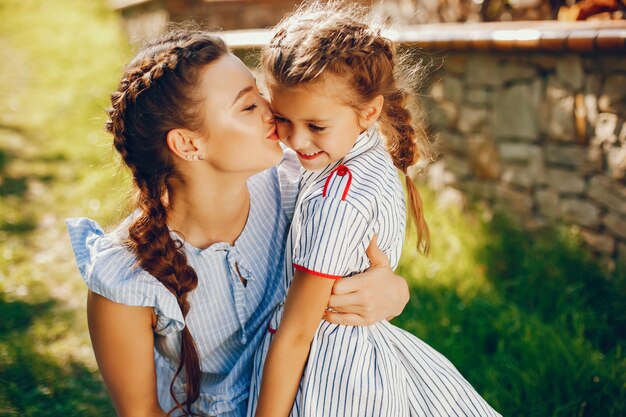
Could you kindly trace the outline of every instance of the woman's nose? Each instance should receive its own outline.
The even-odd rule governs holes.
[[[262,114],[262,118],[263,122],[268,123],[273,123],[275,122],[274,117],[274,113],[273,113],[269,104],[270,103],[265,100],[263,100],[263,104],[262,109],[263,113]]]

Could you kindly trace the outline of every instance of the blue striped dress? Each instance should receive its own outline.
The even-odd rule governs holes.
[[[340,326],[322,320],[313,339],[309,356],[291,413],[291,417],[398,416],[499,416],[460,374],[445,357],[411,334],[385,321],[366,327]],[[403,190],[396,170],[376,129],[372,129],[360,135],[350,152],[341,160],[320,171],[305,171],[288,238],[285,262],[286,286],[290,283],[296,268],[327,278],[341,278],[364,270],[370,265],[365,251],[373,235],[377,233],[379,247],[387,254],[393,267],[397,266],[404,238],[406,211]],[[256,410],[264,363],[274,331],[279,325],[284,310],[281,302],[269,323],[268,330],[254,359],[254,370],[247,416],[252,417]]]
[[[285,242],[298,188],[300,175],[295,156],[286,152],[286,158],[281,165],[254,176],[248,182],[250,197],[250,210],[246,226],[233,246],[226,243],[217,243],[202,251],[185,242],[183,247],[189,263],[198,272],[198,287],[188,295],[191,307],[185,321],[174,296],[156,279],[144,270],[135,267],[136,259],[123,245],[130,218],[121,224],[114,232],[107,234],[94,221],[83,218],[66,220],[70,238],[80,272],[89,289],[115,302],[127,305],[153,307],[157,317],[154,354],[156,364],[158,399],[163,409],[168,411],[175,406],[168,389],[179,361],[180,343],[180,331],[188,325],[198,350],[202,375],[199,399],[192,409],[201,416],[245,417],[254,354],[267,329],[267,323],[277,304],[284,298],[283,264]],[[174,390],[180,398],[184,398],[184,388],[180,378],[175,383]],[[248,281],[246,286],[240,280],[238,272]],[[172,231],[173,238],[180,237]]]

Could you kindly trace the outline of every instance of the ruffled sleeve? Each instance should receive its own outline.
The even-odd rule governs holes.
[[[114,302],[131,306],[140,306],[153,307],[157,318],[156,333],[163,335],[181,331],[185,326],[183,317],[175,297],[166,287],[150,274],[136,266],[136,258],[121,243],[119,234],[106,234],[97,223],[92,220],[84,218],[66,219],[66,223],[72,247],[75,255],[77,266],[88,288],[92,291]]]
[[[283,147],[283,158],[277,168],[278,174],[281,198],[282,208],[289,221],[292,220],[300,187],[301,171],[301,166],[296,154],[293,150]]]

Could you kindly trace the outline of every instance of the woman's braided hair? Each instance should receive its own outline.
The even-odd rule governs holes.
[[[109,119],[106,123],[106,129],[113,134],[114,145],[132,174],[137,196],[138,215],[129,227],[126,244],[137,257],[138,265],[155,277],[176,297],[183,316],[187,317],[190,307],[187,295],[197,287],[198,279],[195,271],[188,263],[180,241],[172,239],[167,223],[168,197],[171,190],[171,180],[175,178],[183,180],[175,168],[172,155],[166,143],[166,137],[169,131],[175,128],[187,128],[197,132],[205,132],[204,120],[199,112],[203,98],[194,94],[201,69],[229,52],[222,40],[203,31],[178,29],[165,34],[144,46],[126,68],[116,92],[111,95],[111,107],[108,111]],[[170,386],[170,392],[176,404],[168,415],[177,410],[188,416],[195,415],[190,407],[199,396],[200,382],[200,366],[197,352],[190,330],[186,325],[181,334],[181,353],[179,366]],[[181,401],[174,394],[174,382],[181,373],[185,379],[186,398]]]
[[[428,160],[430,155],[429,144],[424,128],[414,121],[410,103],[414,96],[408,82],[409,75],[405,74],[393,42],[381,34],[381,30],[368,21],[365,10],[347,2],[337,1],[322,2],[314,1],[306,3],[292,14],[284,18],[276,27],[274,37],[262,51],[261,64],[269,81],[284,87],[291,87],[320,80],[324,74],[336,75],[347,87],[349,104],[356,109],[380,95],[385,99],[379,121],[380,128],[395,166],[405,174],[410,210],[417,229],[418,249],[427,254],[430,245],[429,230],[424,217],[420,195],[408,172],[408,167]]]

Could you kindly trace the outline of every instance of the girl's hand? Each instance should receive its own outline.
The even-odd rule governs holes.
[[[409,299],[409,293],[408,286],[404,278],[397,275],[392,271],[386,254],[377,247],[377,238],[375,234],[370,243],[367,252],[371,265],[369,269],[348,279],[340,279],[335,282],[329,302],[329,307],[338,312],[325,312],[324,319],[335,324],[358,326],[370,325],[383,320],[388,320],[401,314]]]

